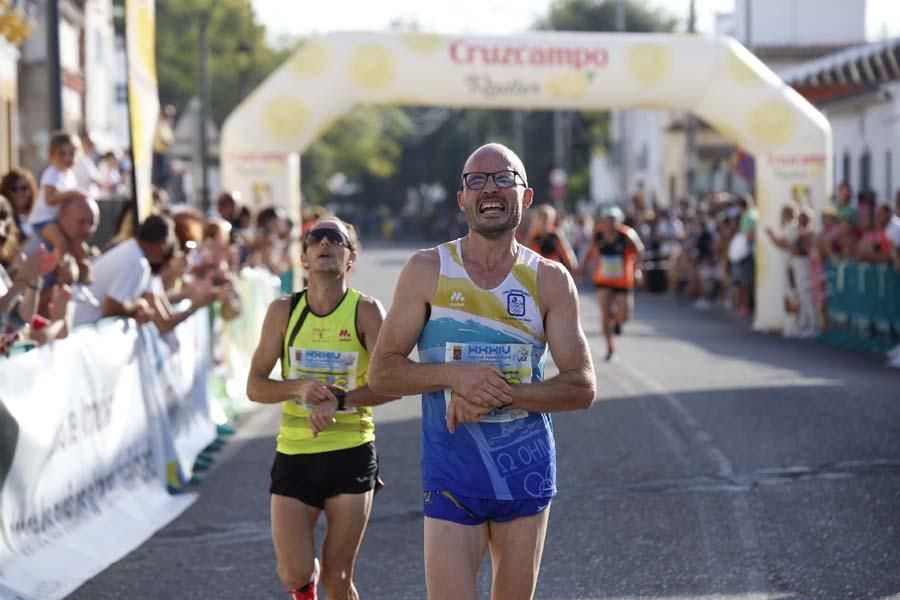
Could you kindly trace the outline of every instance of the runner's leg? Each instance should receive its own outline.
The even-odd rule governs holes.
[[[612,337],[612,323],[613,319],[612,310],[612,302],[611,298],[613,295],[611,291],[607,289],[598,289],[598,301],[600,306],[602,331],[607,344],[607,360],[611,357],[614,350],[614,345]]]
[[[539,572],[549,513],[549,507],[540,513],[506,522],[489,522],[490,542],[493,577],[491,600],[521,600],[533,598]]]
[[[427,594],[428,600],[477,600],[476,580],[479,567],[487,550],[488,540],[488,524],[472,525],[465,525],[426,516],[424,525],[425,551],[425,563]]]
[[[340,600],[359,600],[359,595],[352,581],[355,563],[362,541],[372,506],[373,491],[360,494],[343,494],[327,499],[325,505],[327,532],[323,545],[322,556],[322,571],[321,580],[329,599]]]
[[[631,310],[630,294],[626,292],[618,292],[613,295],[613,301],[615,304],[615,321],[621,325],[630,320]]]
[[[296,499],[276,494],[271,494],[271,518],[272,534],[277,560],[277,572],[282,583],[289,589],[302,588],[310,582],[314,575],[315,563],[314,531],[316,522],[321,511]]]

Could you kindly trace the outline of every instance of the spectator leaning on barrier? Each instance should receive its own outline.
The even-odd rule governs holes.
[[[26,224],[33,208],[37,190],[37,185],[31,172],[25,169],[12,169],[4,175],[0,184],[0,194],[8,199],[12,205],[16,227],[19,233],[19,238],[22,243],[29,237],[26,231]]]
[[[177,278],[184,274],[186,262],[180,249],[173,243],[169,247],[159,263],[150,263],[152,275],[148,291],[144,293],[143,297],[150,307],[150,318],[160,332],[164,334],[170,331],[193,314],[199,309],[208,305],[219,297],[220,289],[214,285],[213,277],[209,277],[196,281],[187,291],[186,298],[190,300],[190,304],[182,310],[177,310],[170,301],[166,288],[165,279]]]
[[[124,241],[97,258],[94,263],[94,281],[89,288],[99,302],[99,306],[79,304],[75,314],[74,325],[92,323],[104,317],[121,316],[134,318],[140,323],[147,322],[152,316],[152,309],[143,296],[149,289],[151,274],[151,265],[161,263],[174,242],[173,226],[168,218],[152,214],[138,227],[137,238]]]

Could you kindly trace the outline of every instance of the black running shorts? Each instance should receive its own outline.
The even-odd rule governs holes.
[[[271,470],[271,480],[270,493],[294,498],[310,506],[323,509],[326,499],[342,494],[362,494],[379,487],[377,454],[373,441],[356,447],[334,451],[309,454],[298,454],[292,455],[277,453]]]

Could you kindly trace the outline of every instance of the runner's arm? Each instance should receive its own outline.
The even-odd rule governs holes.
[[[569,271],[573,276],[577,274],[579,266],[577,258],[565,235],[559,233],[558,238],[561,250],[561,254],[564,258],[564,264]]]
[[[436,248],[417,252],[405,265],[397,281],[393,302],[380,331],[370,365],[369,386],[378,393],[407,395],[440,390],[450,387],[450,367],[444,364],[423,364],[412,361],[409,356],[425,325],[429,303],[437,288],[440,265],[439,255]]]
[[[281,357],[283,349],[284,335],[290,312],[290,297],[283,297],[272,302],[267,310],[262,329],[259,342],[252,359],[247,380],[246,392],[249,399],[255,402],[272,404],[299,397],[308,402],[317,404],[327,400],[337,401],[325,385],[314,381],[294,380],[281,381],[272,379],[270,375],[277,362]]]
[[[357,318],[357,329],[370,357],[374,351],[384,319],[385,312],[383,307],[377,299],[367,296],[362,296],[359,304]],[[375,406],[401,398],[397,395],[388,395],[376,394],[368,384],[346,393],[345,402],[347,406]]]
[[[580,323],[580,313],[577,290],[571,276],[560,266],[543,260],[539,268],[538,291],[542,305],[547,307],[545,315],[545,335],[554,360],[559,370],[558,375],[541,382],[512,385],[512,406],[534,412],[551,412],[584,409],[590,407],[594,399],[596,386],[594,369],[588,344]]]
[[[509,387],[498,368],[486,364],[450,365],[443,363],[417,363],[408,358],[426,323],[428,306],[437,289],[440,270],[440,259],[436,248],[417,252],[405,265],[397,281],[393,303],[380,331],[370,366],[369,385],[376,393],[391,395],[410,395],[453,388],[476,405],[498,407],[510,402]]]

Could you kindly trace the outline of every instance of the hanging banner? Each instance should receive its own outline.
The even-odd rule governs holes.
[[[134,192],[139,220],[143,221],[150,213],[152,205],[152,187],[153,139],[160,111],[155,60],[155,0],[125,0],[126,49],[129,121],[131,130],[132,156],[135,188]]]

